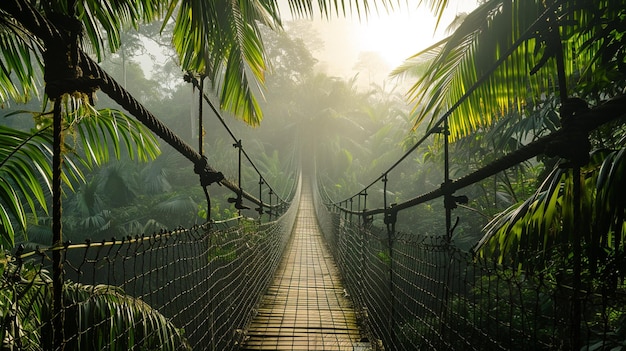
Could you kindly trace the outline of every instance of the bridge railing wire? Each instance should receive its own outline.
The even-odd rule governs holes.
[[[212,111],[231,138],[234,143],[234,146],[238,148],[260,178],[260,182],[269,189],[270,196],[272,195],[276,196],[277,200],[282,203],[286,202],[270,185],[263,176],[263,173],[258,168],[254,162],[250,157],[241,143],[241,140],[237,138],[231,129],[226,123],[220,112],[215,105],[203,90],[202,77],[200,77],[200,81],[189,72],[184,75],[184,80],[191,83],[196,89],[198,89],[202,99],[208,104]],[[237,185],[241,188],[241,184]],[[271,212],[271,205],[269,210]],[[240,174],[241,170],[239,170]]]
[[[22,349],[88,350],[129,349],[236,350],[245,338],[245,329],[255,312],[256,307],[272,278],[291,233],[298,207],[292,206],[276,221],[261,224],[257,221],[238,219],[204,226],[108,241],[73,244],[30,251],[19,251],[5,262],[0,297],[11,310],[19,311],[2,330],[5,338],[15,339]],[[54,250],[60,250],[62,258],[64,289],[63,307],[60,313],[63,321],[63,344],[58,348],[52,347],[51,321],[54,313],[49,304],[51,292],[50,267]],[[155,328],[161,320],[167,321],[168,328]],[[294,195],[295,204],[299,196],[299,187]]]
[[[542,257],[555,266],[549,269],[529,271],[505,265],[492,258],[479,258],[455,245],[448,227],[439,234],[428,234],[430,228],[420,228],[420,222],[414,224],[415,234],[403,233],[395,230],[395,220],[400,212],[421,204],[429,204],[432,200],[443,199],[446,212],[450,212],[459,197],[451,196],[455,191],[483,180],[546,151],[550,144],[560,139],[568,140],[569,129],[563,129],[541,138],[459,179],[446,182],[439,188],[398,204],[391,204],[377,209],[353,208],[354,201],[332,202],[325,188],[319,184],[319,195],[315,197],[317,211],[322,228],[351,295],[372,339],[387,349],[400,350],[432,349],[445,350],[558,350],[581,349],[582,344],[591,349],[610,349],[624,340],[617,323],[623,320],[624,297],[610,289],[589,291],[574,273],[583,271],[585,263],[573,250],[575,243],[565,243],[546,249],[523,253],[527,257]],[[621,97],[577,115],[575,122],[580,130],[588,132],[607,122],[624,116],[622,107],[625,99]],[[616,291],[623,291],[626,286],[623,281],[616,283]],[[376,227],[375,223],[385,223],[386,227]]]
[[[421,204],[430,204],[432,200],[443,199],[445,210],[449,212],[453,206],[446,199],[460,199],[452,195],[455,191],[481,181],[547,150],[550,144],[562,138],[568,140],[567,129],[563,128],[458,179],[445,183],[439,188],[403,202],[376,209],[353,208],[354,201],[332,202],[324,186],[318,185],[320,194],[316,198],[316,207],[322,228],[351,295],[372,339],[387,349],[400,350],[432,349],[447,350],[557,350],[581,349],[583,344],[590,349],[611,349],[624,340],[617,323],[623,320],[624,297],[610,289],[587,290],[573,273],[585,270],[585,261],[575,260],[574,243],[565,243],[546,249],[523,253],[527,257],[543,257],[554,266],[549,269],[528,271],[508,266],[490,258],[479,258],[455,245],[449,230],[433,235],[418,222],[413,226],[415,233],[403,233],[395,230],[395,220],[400,212]],[[625,100],[622,96],[576,116],[578,127],[588,132],[607,122],[624,116],[622,107]],[[615,291],[624,291],[626,287],[623,281],[618,281]],[[375,223],[387,225],[378,228]]]
[[[469,252],[459,249],[446,236],[396,232],[390,245],[387,229],[363,223],[360,216],[330,210],[318,196],[316,209],[324,235],[343,277],[345,285],[373,345],[395,350],[571,350],[574,342],[599,350],[612,349],[624,339],[614,331],[621,328],[611,314],[623,313],[624,297],[610,292],[588,292],[576,295],[571,281],[563,281],[550,270],[530,272],[509,267],[487,259],[479,259]],[[575,302],[580,302],[586,311],[580,317],[580,324],[573,324]],[[570,249],[558,246],[549,252],[537,252],[536,255],[562,255]],[[572,332],[580,325],[581,340],[572,340]],[[626,286],[621,282],[621,291]]]

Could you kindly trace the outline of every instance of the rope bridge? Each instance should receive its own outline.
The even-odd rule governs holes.
[[[297,341],[295,334],[315,334],[309,341],[329,338],[322,330],[322,313],[334,321],[337,305],[346,326],[336,330],[331,338],[350,335],[338,342],[337,349],[374,348],[392,350],[499,350],[558,349],[608,349],[625,340],[623,326],[614,325],[613,313],[623,315],[623,280],[618,291],[588,292],[582,287],[581,240],[572,240],[573,268],[568,282],[541,272],[524,272],[479,259],[453,246],[451,212],[467,198],[453,193],[542,153],[563,157],[580,182],[580,168],[589,158],[587,133],[624,114],[624,97],[598,107],[563,117],[563,128],[459,179],[450,179],[448,148],[448,116],[482,82],[482,78],[390,169],[359,193],[347,200],[334,202],[315,187],[313,194],[318,223],[344,280],[347,289],[325,288],[325,275],[333,275],[330,262],[325,273],[305,269],[322,267],[309,252],[298,260],[291,250],[281,270],[295,279],[285,284],[295,290],[283,292],[281,282],[270,285],[289,241],[305,243],[320,235],[317,228],[301,233],[294,229],[300,203],[300,188],[294,191],[289,209],[271,203],[275,192],[269,187],[269,203],[244,191],[241,185],[242,156],[251,162],[240,141],[229,131],[239,152],[239,178],[236,184],[210,166],[202,153],[202,136],[198,152],[182,141],[117,83],[70,40],[78,36],[62,32],[24,2],[7,0],[2,9],[21,19],[30,32],[51,47],[72,48],[71,53],[50,51],[47,64],[60,60],[70,68],[80,68],[68,85],[65,77],[47,76],[47,93],[55,103],[55,145],[53,187],[53,246],[26,252],[22,247],[6,258],[0,284],[1,342],[24,350],[123,349],[157,349],[200,350],[263,349],[273,322],[259,322],[265,315],[282,320],[275,328],[290,330],[292,336],[279,335],[273,349],[316,348],[310,343]],[[243,199],[255,204],[260,217],[267,213],[279,219],[266,223],[240,218],[227,222],[210,222],[203,226],[115,240],[74,244],[61,240],[61,95],[75,92],[92,93],[99,88],[194,164],[210,210],[209,185],[216,182],[236,193],[232,201],[237,209],[244,209]],[[396,205],[387,203],[388,174],[430,136],[442,134],[446,153],[442,187]],[[398,212],[441,197],[445,208],[445,232],[438,236],[402,233],[394,230]],[[381,179],[384,185],[382,209],[351,208],[355,198],[367,197],[367,190]],[[346,312],[338,294],[351,298],[357,312]],[[374,227],[372,217],[382,215],[385,228]],[[188,76],[203,98],[202,81]],[[573,140],[582,148],[573,154],[567,144]],[[321,318],[300,320],[301,311]],[[304,217],[313,228],[311,210],[303,206],[308,214]],[[284,306],[276,303],[280,294],[286,294]],[[259,187],[270,186],[259,173]],[[283,312],[277,315],[268,305],[277,305]],[[574,237],[580,239],[579,226],[574,225]],[[293,317],[294,325],[283,324],[287,317]],[[565,93],[561,98],[564,106],[569,102]],[[357,331],[356,316],[363,330]]]

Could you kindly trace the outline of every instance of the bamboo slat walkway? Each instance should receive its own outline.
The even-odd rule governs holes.
[[[300,203],[292,238],[272,284],[263,298],[257,314],[247,332],[247,339],[241,350],[369,350],[369,343],[359,342],[360,334],[351,303],[344,295],[344,291],[340,283],[339,273],[322,239],[315,215],[310,187],[305,179],[303,185]]]

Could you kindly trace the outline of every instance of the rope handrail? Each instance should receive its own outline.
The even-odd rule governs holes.
[[[391,205],[393,207],[358,211],[351,210],[336,203],[332,205],[346,213],[365,216],[387,213],[394,213],[440,197],[485,179],[516,164],[523,162],[533,157],[543,153],[554,143],[562,140],[567,141],[570,133],[575,133],[579,131],[590,132],[609,122],[626,117],[626,113],[624,109],[626,105],[626,94],[610,100],[603,104],[577,116],[575,120],[571,121],[573,125],[567,129],[562,129],[528,144],[473,172],[456,180],[452,180],[439,188],[400,203]]]
[[[82,50],[78,49],[78,63],[83,72],[83,77],[89,77],[88,81],[84,82],[85,78],[72,84],[72,88],[81,89],[81,85],[88,85],[91,90],[94,84],[148,128],[193,163],[195,170],[200,176],[202,185],[206,186],[216,182],[222,185],[258,206],[270,208],[281,207],[279,204],[271,206],[258,199],[253,195],[241,189],[208,164],[207,159],[201,155],[174,133],[139,102]],[[48,19],[35,10],[30,4],[16,0],[2,1],[0,8],[20,20],[26,29],[51,47],[66,40],[65,35]]]
[[[83,52],[81,50],[81,66],[83,70],[88,72],[102,80],[104,84],[99,88],[146,126],[196,165],[203,164],[207,173],[219,173],[206,162],[206,158],[203,157],[175,134],[140,103],[135,99],[105,71]],[[259,200],[253,195],[240,188],[230,180],[224,178],[216,182],[238,194],[241,193],[243,197],[259,206],[269,207],[269,205]],[[280,205],[274,205],[275,208]]]

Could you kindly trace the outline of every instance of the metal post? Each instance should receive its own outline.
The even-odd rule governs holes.
[[[397,212],[392,210],[393,207],[388,209],[387,192],[388,174],[384,173],[382,180],[384,185],[383,188],[383,199],[385,212],[384,213],[384,222],[387,227],[388,255],[388,276],[389,304],[388,329],[391,342],[391,349],[395,348],[395,304],[393,273],[393,245]]]
[[[201,74],[199,83],[198,110],[198,151],[201,157],[203,154],[203,142],[204,138],[203,119],[203,95],[204,89],[203,89],[205,77]]]
[[[582,253],[581,242],[582,238],[581,231],[581,207],[581,166],[575,165],[572,170],[573,176],[573,198],[574,214],[572,239],[573,241],[573,285],[574,291],[572,303],[571,336],[572,340],[571,350],[577,350],[581,348],[580,342],[581,338],[580,323],[581,325],[581,302],[580,298],[582,285],[581,283],[582,261],[581,257]]]
[[[352,196],[349,200],[350,204],[350,210],[349,221],[352,222],[352,218],[353,204],[353,199]]]
[[[367,190],[364,190],[363,194],[364,198],[363,210],[364,209],[368,208],[367,207],[367,194],[368,196]]]
[[[444,137],[444,185],[447,186],[450,182],[449,148],[449,135],[450,135],[448,123],[448,117],[444,121],[443,131]],[[452,194],[448,191],[444,193],[445,216],[446,238],[451,243],[451,214],[452,210],[451,201]]]
[[[263,214],[263,209],[262,192],[262,185],[265,183],[263,178],[261,175],[259,178],[259,207],[257,210],[259,214],[259,220],[260,222]]]
[[[269,194],[269,219],[271,222],[272,216],[272,199],[273,191],[270,187]]]
[[[242,196],[243,192],[241,184],[242,172],[242,142],[240,138],[233,146],[238,149],[238,192],[235,204],[236,209],[237,208],[239,216],[243,215],[242,214],[240,206],[242,201]]]
[[[52,181],[53,221],[52,225],[53,237],[52,244],[55,248],[52,253],[53,263],[53,315],[52,319],[54,346],[54,350],[64,350],[64,320],[62,298],[63,286],[62,242],[62,190],[61,185],[63,160],[62,155],[63,134],[62,127],[62,97],[58,96],[54,103],[53,126],[53,177]]]
[[[203,156],[204,133],[203,120],[203,110],[204,84],[205,76],[201,74],[198,90],[199,88],[198,113],[198,152],[201,157]],[[208,190],[208,186],[203,186],[203,190],[204,192],[207,205],[206,218],[206,223],[210,222],[211,216],[211,202],[210,195]]]

